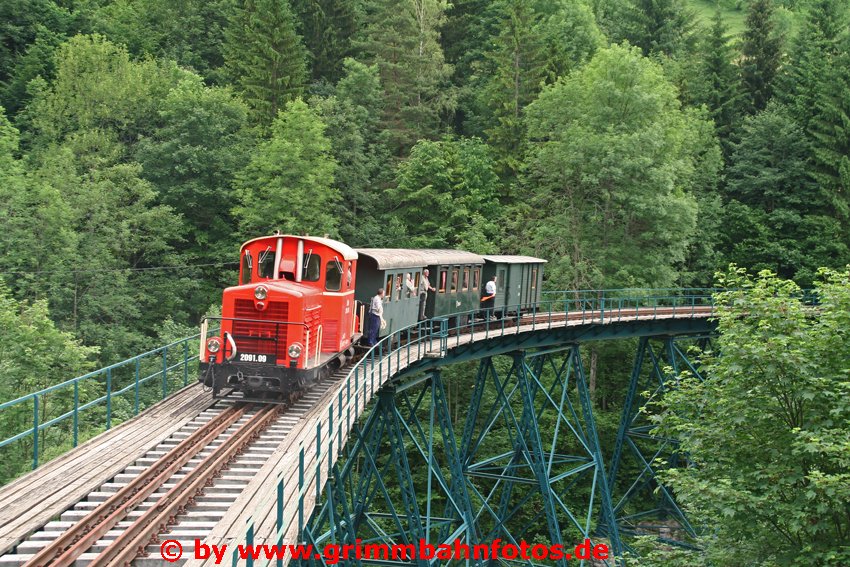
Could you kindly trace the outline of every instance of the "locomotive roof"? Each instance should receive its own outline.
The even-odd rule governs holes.
[[[358,248],[357,253],[374,259],[379,270],[399,268],[424,267],[432,265],[457,264],[481,264],[485,261],[483,257],[466,251],[454,250],[408,249]]]
[[[356,260],[358,256],[357,252],[349,246],[341,242],[327,238],[307,236],[287,235],[269,235],[252,239],[244,243],[239,251],[249,244],[256,241],[270,239],[274,239],[281,237],[288,239],[301,239],[307,242],[312,242],[332,248],[342,254],[344,260]]]
[[[483,258],[488,261],[496,263],[520,264],[529,263],[547,263],[547,260],[528,256],[518,255],[484,255]]]

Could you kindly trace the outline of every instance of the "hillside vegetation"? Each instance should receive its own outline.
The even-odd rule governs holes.
[[[353,246],[462,248],[482,253],[524,253],[546,258],[548,289],[709,286],[730,262],[752,271],[765,270],[805,288],[817,283],[819,267],[841,269],[850,263],[850,44],[848,0],[724,0],[718,7],[702,0],[136,0],[7,0],[0,3],[0,312],[4,319],[0,398],[6,400],[192,333],[202,315],[217,307],[222,287],[234,283],[239,242],[279,229],[291,233],[328,234]],[[601,436],[614,430],[631,349],[611,344],[594,348],[594,397],[603,415]],[[785,558],[828,536],[846,546],[849,535],[846,494],[838,491],[844,510],[813,536],[810,528],[770,527]],[[4,479],[24,471],[32,451],[23,442],[5,460]],[[746,555],[748,564],[779,565],[767,548]],[[0,435],[26,427],[29,414],[2,423]],[[840,553],[805,565],[848,564]],[[116,407],[115,422],[130,415],[128,408]],[[83,426],[100,426],[95,414]]]

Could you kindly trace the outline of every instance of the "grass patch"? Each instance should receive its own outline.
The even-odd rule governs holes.
[[[745,30],[745,23],[746,13],[745,9],[740,9],[729,8],[721,6],[721,12],[725,22],[729,29],[729,35],[738,36]],[[709,27],[714,16],[718,3],[712,0],[687,0],[687,4],[697,13],[700,23],[704,27]]]

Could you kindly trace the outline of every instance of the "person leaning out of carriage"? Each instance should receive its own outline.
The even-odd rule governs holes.
[[[484,293],[481,299],[481,306],[483,309],[485,318],[496,319],[493,315],[493,308],[495,303],[496,291],[496,284],[497,278],[494,274],[486,284],[484,289]]]

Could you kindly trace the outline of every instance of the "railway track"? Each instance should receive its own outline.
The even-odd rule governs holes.
[[[81,566],[102,567],[134,564],[138,567],[161,566],[164,562],[160,555],[160,542],[170,539],[181,541],[184,557],[174,564],[179,565],[192,555],[194,539],[203,540],[270,456],[328,389],[346,373],[341,371],[314,387],[290,407],[233,402],[220,402],[206,410],[113,478],[18,545],[13,552],[0,557],[0,567]]]

